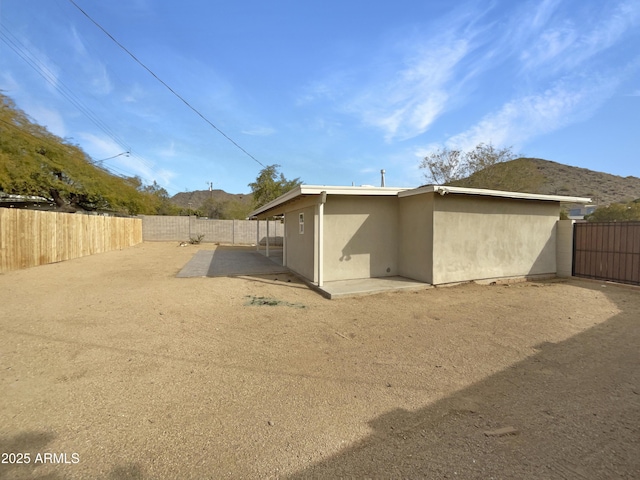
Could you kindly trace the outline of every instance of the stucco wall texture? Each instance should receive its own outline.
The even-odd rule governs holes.
[[[433,283],[433,251],[432,247],[433,231],[433,194],[428,195],[424,194],[398,198],[399,212],[399,232],[398,255],[399,275],[428,283]]]
[[[376,197],[330,196],[324,208],[324,280],[329,281],[398,275],[398,197]]]
[[[455,195],[435,196],[433,227],[433,284],[439,284],[480,279],[548,274],[556,274],[556,226],[559,216],[559,203],[548,202]]]
[[[430,192],[407,196],[375,196],[329,195],[324,206],[323,281],[330,281],[399,275],[432,284],[441,284],[493,278],[555,274],[557,269],[557,225],[560,207],[558,202],[493,197],[450,193],[445,195]],[[288,267],[313,282],[318,280],[318,204],[308,205],[312,198],[306,198],[304,208],[289,207],[285,214],[286,234],[286,262]],[[299,234],[299,213],[305,214],[305,233]]]
[[[295,272],[312,281],[317,281],[317,272],[315,267],[317,262],[317,255],[315,255],[316,234],[315,205],[310,207],[298,208],[285,213],[285,242],[286,266]],[[304,228],[300,234],[300,214],[303,214]]]
[[[562,277],[569,277],[572,275],[573,253],[573,246],[574,220],[559,220],[557,224],[557,237],[556,235],[557,245],[556,250],[557,276]]]

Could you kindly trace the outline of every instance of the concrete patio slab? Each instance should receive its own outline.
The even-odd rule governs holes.
[[[199,250],[177,275],[178,278],[201,277],[236,276],[267,275],[281,273],[294,273],[282,265],[282,248],[270,248],[269,257],[265,256],[265,248],[258,250],[254,247],[226,246],[219,246],[214,250]],[[421,290],[433,287],[431,285],[399,276],[326,282],[323,287],[319,287],[302,279],[306,285],[315,290],[325,297],[331,299],[343,297],[367,295],[398,290]]]
[[[273,256],[267,257],[256,251],[255,247],[234,247],[219,246],[214,250],[199,250],[177,275],[178,278],[252,275],[263,275],[288,272],[287,268],[282,266],[282,253],[278,256],[275,250]]]
[[[322,288],[315,285],[309,285],[313,288],[317,290],[324,296],[330,299],[355,296],[368,295],[390,291],[405,290],[422,290],[432,288],[432,285],[405,278],[400,276],[385,277],[326,282]]]

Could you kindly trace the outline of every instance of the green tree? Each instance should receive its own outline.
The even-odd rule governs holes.
[[[248,202],[243,202],[235,199],[225,202],[224,213],[224,219],[243,219],[247,218],[252,209],[252,204]]]
[[[147,213],[152,215],[162,208],[166,192],[155,184],[146,192],[139,178],[121,178],[96,165],[81,148],[48,132],[45,128],[35,123],[23,112],[17,108],[11,99],[0,93],[0,190],[12,194],[41,196],[54,202],[60,211],[74,212],[80,210],[103,210],[127,214]]]
[[[419,167],[426,170],[425,175],[426,180],[436,184],[447,184],[466,176],[468,169],[466,162],[465,155],[461,150],[451,150],[446,147],[432,152],[423,159]]]
[[[481,143],[472,150],[466,153],[466,159],[470,172],[477,172],[485,170],[497,164],[509,161],[514,159],[518,156],[512,152],[512,147],[498,148],[490,144]]]
[[[145,186],[141,185],[138,189],[147,195],[149,202],[149,206],[148,210],[152,210],[157,215],[176,215],[178,211],[178,208],[172,204],[168,192],[154,180],[153,184]]]
[[[207,198],[203,203],[200,208],[204,216],[205,216],[211,219],[224,219],[225,217],[224,213],[225,209],[225,202],[217,200],[213,198]]]
[[[279,165],[275,164],[266,167],[261,170],[256,180],[248,185],[252,191],[255,209],[275,199],[294,188],[303,182],[298,178],[291,180],[287,180],[282,173],[278,171]]]
[[[628,221],[640,221],[640,203],[636,201],[626,204],[615,203],[610,205],[597,208],[593,213],[585,216],[585,220],[589,222],[605,222]]]
[[[487,177],[484,181],[488,183],[495,180],[491,178],[496,171],[492,167],[497,164],[512,160],[517,157],[512,151],[512,147],[498,148],[490,144],[480,143],[472,150],[465,152],[461,150],[451,150],[446,147],[433,151],[421,161],[419,167],[427,171],[423,175],[427,181],[437,184],[449,184],[479,172],[484,172],[483,176]]]

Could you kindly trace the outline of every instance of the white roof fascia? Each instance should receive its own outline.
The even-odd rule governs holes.
[[[295,198],[301,195],[301,186],[299,185],[293,189],[268,203],[249,213],[248,218],[254,217],[275,207],[279,205]]]
[[[339,186],[301,185],[300,185],[252,212],[248,216],[249,218],[257,216],[296,198],[303,195],[320,195],[323,191],[330,195],[358,195],[397,196],[399,192],[409,190],[409,188],[379,187]]]
[[[471,188],[433,185],[429,185],[410,190],[399,192],[398,196],[402,197],[434,192],[443,195],[450,193],[459,194],[476,195],[497,197],[532,200],[551,201],[570,203],[591,203],[592,199],[585,197],[578,197],[553,195],[536,194],[517,192]]]
[[[302,185],[303,189],[303,194],[319,194],[325,191],[329,194],[340,195],[383,195],[392,196],[397,195],[400,191],[410,190],[410,188],[389,187],[356,186],[330,186],[308,185]]]

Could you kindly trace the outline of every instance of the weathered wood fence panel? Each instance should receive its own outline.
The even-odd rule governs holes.
[[[72,259],[88,255],[126,248],[142,242],[142,221],[136,218],[124,218],[7,208],[0,208],[0,272],[3,272]]]
[[[603,222],[601,223],[575,223],[574,231],[573,275],[588,278],[640,285],[640,222]]]

